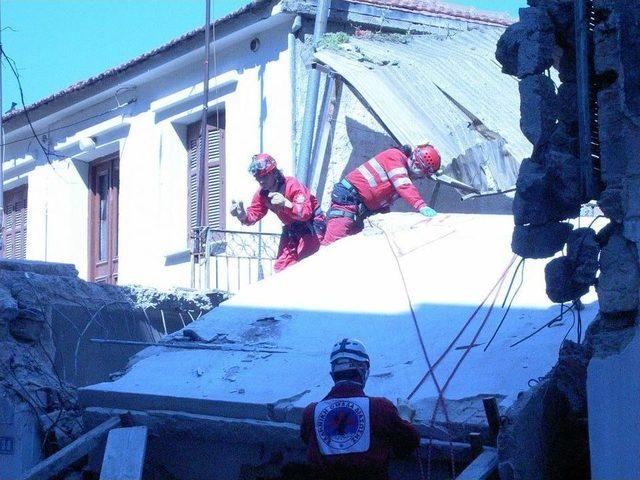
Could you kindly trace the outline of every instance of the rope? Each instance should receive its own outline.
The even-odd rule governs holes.
[[[460,331],[441,355],[436,361],[433,366],[435,368],[448,354],[462,335],[497,287],[502,284],[509,270],[513,264],[516,258],[515,254],[501,275],[482,301],[467,320]],[[433,370],[430,368],[412,391],[407,399],[411,399],[429,377],[429,375],[433,375]]]
[[[430,371],[432,371],[433,367],[427,352],[422,335],[413,306],[404,274],[398,257],[393,247],[388,234],[385,229],[378,225],[375,225],[382,231],[384,235],[390,250],[394,258],[401,278],[407,301],[413,321],[423,354]],[[438,394],[438,399],[436,403],[435,410],[437,412],[439,403],[441,404],[447,425],[447,429],[449,436],[451,459],[452,478],[455,478],[455,461],[453,453],[453,448],[450,430],[451,424],[443,394],[438,381],[434,373],[432,375]],[[429,465],[428,474],[430,478],[431,466],[431,455],[432,437],[430,434],[429,451]]]
[[[485,347],[484,350],[485,353],[497,335],[505,320],[511,308],[513,302],[523,284],[524,280],[524,264],[525,260],[523,257],[518,264],[515,270],[513,275],[502,305],[501,308],[504,308],[506,302],[514,282],[516,276],[521,267],[521,277],[520,282],[513,295],[501,319],[492,336]]]

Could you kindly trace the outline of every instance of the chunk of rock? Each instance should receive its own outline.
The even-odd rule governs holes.
[[[579,284],[574,279],[576,265],[566,257],[561,257],[552,260],[545,266],[546,292],[551,301],[558,303],[570,302],[580,298],[589,291],[589,285]]]
[[[16,317],[9,322],[9,333],[17,340],[24,342],[37,342],[40,338],[44,330],[46,323],[44,315],[41,311],[34,309],[21,309],[18,312]]]
[[[610,235],[606,244],[603,248],[600,257],[600,268],[601,272],[598,280],[597,289],[600,311],[606,314],[634,311],[638,309],[640,282],[640,273],[638,263],[638,255],[636,244],[626,239],[619,231]]]
[[[515,227],[512,239],[512,251],[523,258],[533,258],[537,259],[551,257],[563,248],[573,228],[571,224],[567,223],[556,222],[556,223],[541,225],[529,225],[523,226],[519,225]]]
[[[558,104],[555,91],[555,84],[547,75],[532,75],[523,79],[519,84],[519,88],[521,100],[521,104],[520,108],[521,114],[520,126],[523,133],[532,144],[537,145],[540,141],[549,137],[553,131],[558,115]]]

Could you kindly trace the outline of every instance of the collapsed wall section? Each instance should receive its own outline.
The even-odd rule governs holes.
[[[129,357],[142,349],[143,345],[97,344],[91,338],[155,343],[163,334],[174,332],[215,306],[221,299],[194,292],[171,291],[165,292],[139,287],[120,287],[86,282],[80,279],[74,266],[41,262],[1,260],[0,265],[0,479],[21,478],[22,474],[42,457],[51,454],[81,434],[84,428],[77,402],[77,387],[109,379],[111,374],[126,367]],[[178,325],[177,315],[182,315],[183,321]]]
[[[616,412],[631,412],[627,399],[640,395],[633,366],[638,359],[637,324],[640,284],[638,245],[640,241],[640,103],[640,42],[637,35],[640,13],[639,3],[609,0],[528,0],[529,7],[520,10],[520,21],[509,28],[499,42],[496,57],[503,66],[503,72],[520,78],[522,130],[535,145],[533,156],[523,163],[518,180],[514,209],[513,251],[526,258],[547,258],[566,248],[566,255],[550,261],[545,270],[548,296],[554,301],[580,308],[579,298],[594,285],[598,294],[600,314],[582,344],[573,347],[580,376],[558,375],[566,364],[566,344],[557,367],[507,415],[511,424],[502,437],[501,478],[581,478],[574,467],[560,471],[563,461],[554,457],[549,442],[581,433],[581,448],[588,444],[581,420],[587,416],[587,405],[571,403],[566,410],[567,395],[560,395],[560,408],[542,410],[557,399],[558,385],[573,388],[580,398],[588,396],[589,436],[591,443],[591,473],[594,478],[629,478],[638,476],[637,455],[628,453],[640,447],[640,437],[633,414],[622,423]],[[576,217],[584,203],[595,199],[607,224],[597,234],[590,228],[573,229],[564,220]],[[556,86],[549,72],[554,67],[561,83]],[[514,438],[527,444],[527,449],[519,450],[514,442]],[[525,419],[533,407],[537,416],[533,421]],[[584,473],[588,460],[583,457],[579,470]]]

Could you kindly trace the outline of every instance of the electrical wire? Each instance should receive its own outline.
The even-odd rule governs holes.
[[[533,337],[541,331],[551,326],[562,318],[565,312],[562,308],[561,313],[548,322],[543,325],[530,334],[526,336],[514,343],[509,346],[514,347]],[[574,301],[570,307],[565,311],[572,311],[576,307],[577,301]]]
[[[49,155],[53,155],[59,158],[66,158],[66,157],[50,152],[45,148],[36,132],[30,119],[24,98],[24,93],[18,72],[17,71],[17,67],[14,60],[9,57],[3,49],[0,49],[0,53],[6,60],[18,84],[19,92],[24,114],[33,136],[45,155],[49,164],[53,166]]]

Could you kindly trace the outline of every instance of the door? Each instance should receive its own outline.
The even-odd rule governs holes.
[[[117,156],[98,161],[90,166],[89,237],[89,279],[97,283],[103,283],[116,284],[118,273],[118,200],[119,178],[119,160]]]

